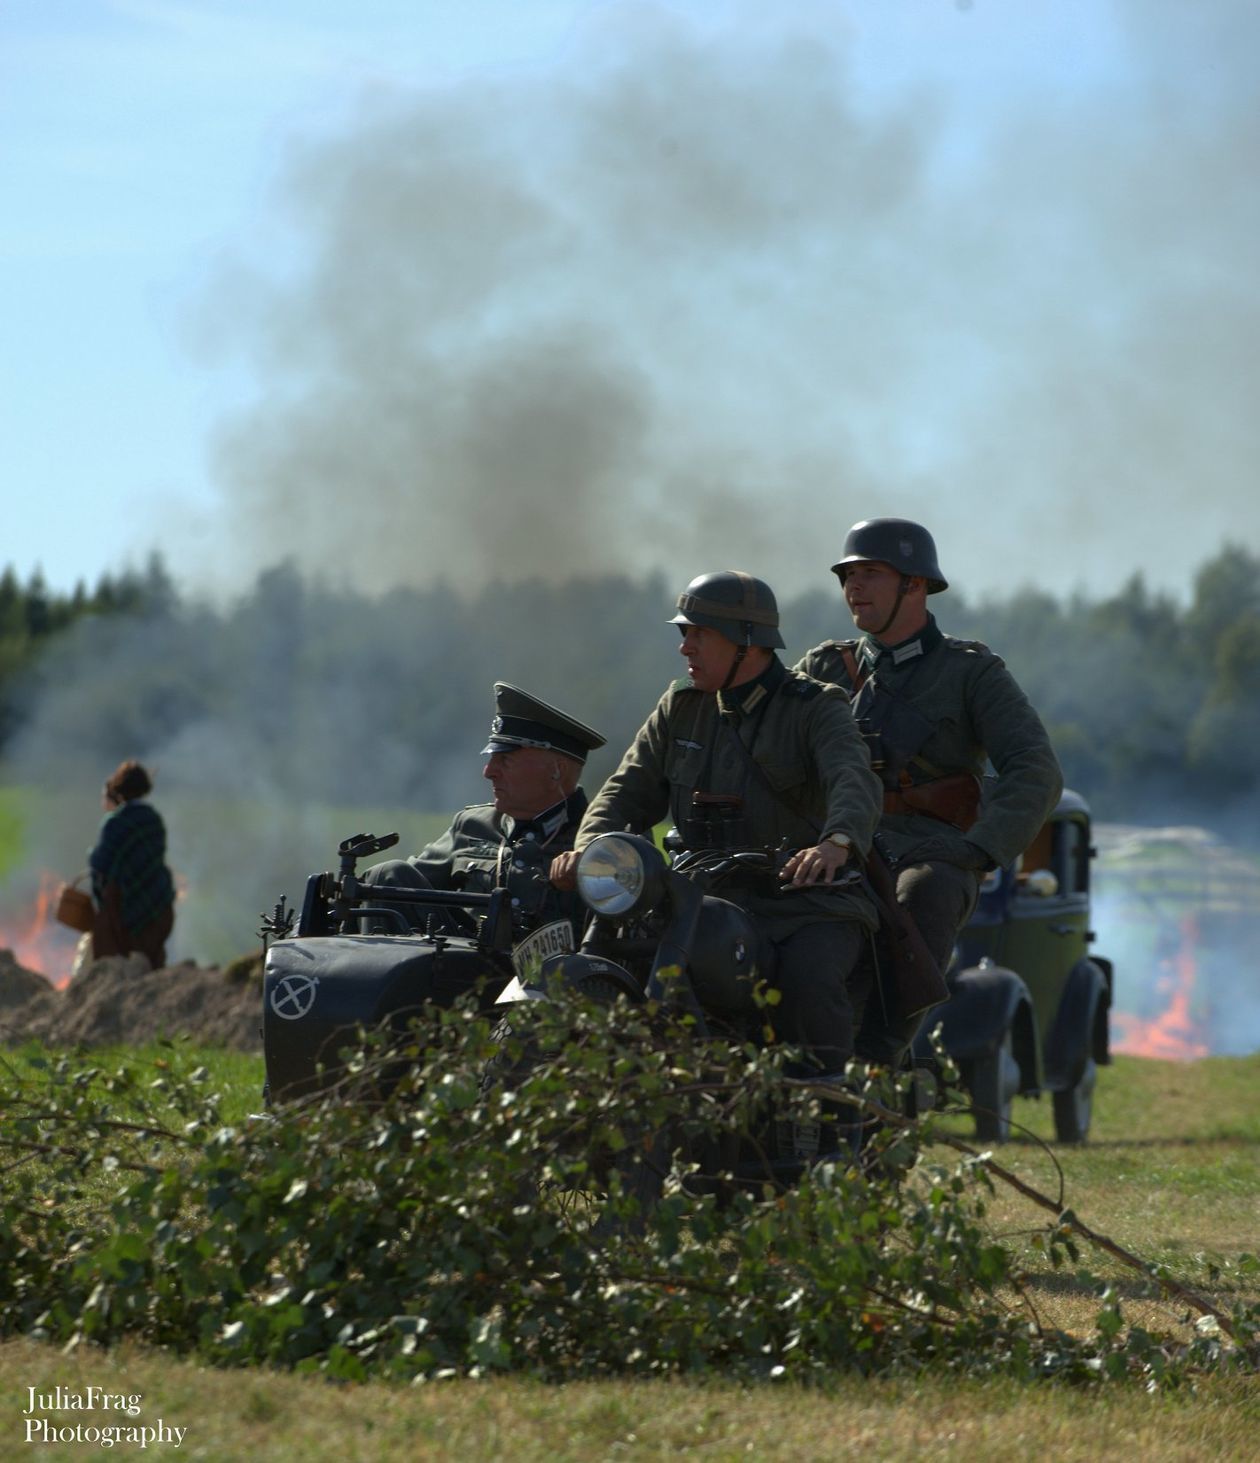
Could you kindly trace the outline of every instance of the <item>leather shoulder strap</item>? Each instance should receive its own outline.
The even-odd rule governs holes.
[[[869,674],[869,668],[865,665],[859,666],[856,656],[851,647],[840,642],[837,646],[846,671],[851,683],[851,697],[856,696],[864,684]]]

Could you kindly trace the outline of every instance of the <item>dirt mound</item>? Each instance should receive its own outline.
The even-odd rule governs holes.
[[[107,958],[91,963],[62,990],[54,989],[42,975],[21,967],[8,950],[0,950],[0,1042],[12,1044],[35,1038],[55,1046],[137,1044],[162,1037],[187,1036],[201,1043],[254,1052],[261,1051],[260,1025],[262,1005],[260,977],[256,972],[184,964],[153,971],[143,955]]]

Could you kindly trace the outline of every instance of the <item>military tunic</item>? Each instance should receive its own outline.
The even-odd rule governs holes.
[[[630,828],[643,833],[669,815],[680,829],[685,829],[695,791],[737,795],[743,799],[743,824],[749,846],[813,847],[834,832],[849,836],[856,856],[865,856],[879,815],[881,790],[843,694],[786,668],[776,657],[760,678],[728,692],[700,692],[684,677],[669,687],[583,818],[575,846],[581,852],[598,834]],[[767,922],[773,939],[817,920],[856,920],[873,929],[877,918],[868,896],[859,889],[829,890],[809,887],[741,900],[751,912]],[[733,740],[736,736],[761,771],[755,774]]]
[[[493,804],[472,805],[457,813],[450,827],[418,854],[404,860],[388,860],[365,871],[366,882],[397,886],[413,884],[446,890],[458,888],[485,894],[504,883],[516,852],[530,845],[540,850],[543,877],[554,855],[571,850],[588,801],[582,788],[533,819],[515,819],[510,815],[496,813]],[[584,919],[584,908],[575,892],[560,891],[540,876],[530,906],[517,911],[518,930],[521,934],[560,919],[570,920],[576,944]]]
[[[997,777],[985,779],[979,818],[966,832],[925,814],[888,813],[880,822],[881,843],[900,866],[935,860],[966,869],[1007,864],[1027,847],[1056,805],[1062,789],[1061,769],[1041,720],[1001,659],[982,644],[942,635],[930,614],[926,628],[899,646],[885,647],[868,635],[853,641],[827,641],[805,654],[794,669],[840,687],[852,696],[854,688],[840,651],[846,647],[869,672],[869,684],[893,695],[932,726],[906,767],[913,783],[924,783],[962,772],[983,777],[987,758]]]
[[[731,841],[749,846],[813,847],[834,832],[849,836],[856,857],[867,853],[880,808],[880,788],[843,693],[785,669],[776,656],[760,676],[724,693],[701,692],[685,679],[672,683],[583,818],[575,846],[583,850],[597,835],[627,828],[644,833],[669,814],[681,831],[687,828],[695,791],[742,798],[740,828]],[[866,931],[876,927],[875,907],[860,885],[722,891],[749,911],[776,950],[775,981],[780,997],[773,1024],[782,1038],[805,1049],[810,1069],[838,1073],[854,1051],[854,1008],[845,987],[859,960]]]
[[[1061,770],[1039,717],[1001,660],[983,644],[943,636],[930,614],[925,628],[898,646],[886,647],[869,635],[855,641],[827,641],[810,651],[795,668],[837,685],[854,699],[855,713],[883,727],[886,790],[897,793],[902,768],[915,786],[966,773],[984,781],[978,819],[966,830],[927,813],[888,812],[880,819],[879,848],[894,864],[897,902],[909,913],[941,969],[947,968],[957,936],[975,908],[982,870],[1010,862],[1028,846],[1056,804],[1062,788]],[[856,1045],[859,1057],[895,1064],[913,1038],[921,1017],[905,1022],[897,1016],[894,1003],[882,998],[867,1002]],[[865,686],[856,695],[842,652],[846,648],[854,655]],[[997,778],[984,777],[986,758],[993,766]]]

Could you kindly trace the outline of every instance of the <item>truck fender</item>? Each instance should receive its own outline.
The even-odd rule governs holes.
[[[995,1051],[1008,1027],[1012,1035],[1012,1051],[1021,1071],[1021,1093],[1035,1092],[1041,1088],[1040,1045],[1032,1000],[1024,981],[1011,970],[988,963],[964,969],[951,979],[951,999],[930,1013],[916,1047],[928,1046],[927,1034],[939,1024],[945,1049],[957,1063],[968,1063]]]
[[[1052,1090],[1067,1091],[1074,1087],[1080,1079],[1090,1056],[1102,1061],[1109,1060],[1107,1032],[1110,990],[1107,974],[1095,960],[1087,957],[1079,960],[1069,973],[1046,1046],[1045,1061],[1047,1086]]]
[[[1106,989],[1105,1005],[1096,1013],[1093,1056],[1099,1065],[1107,1065],[1111,1064],[1109,1014],[1114,1002],[1114,970],[1113,963],[1109,958],[1098,955],[1093,955],[1088,958],[1098,967],[1104,978]]]

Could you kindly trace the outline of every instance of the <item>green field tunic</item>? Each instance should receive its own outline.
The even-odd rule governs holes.
[[[865,856],[880,813],[881,790],[843,692],[785,668],[776,656],[762,676],[727,693],[700,692],[684,678],[671,684],[584,816],[574,845],[580,852],[600,833],[627,830],[645,834],[667,816],[684,829],[695,791],[740,796],[744,802],[744,824],[749,845],[811,847],[834,832],[851,838],[855,856]],[[801,889],[790,893],[752,896],[738,901],[765,922],[773,939],[820,919],[851,919],[873,929],[877,920],[870,899],[858,889],[828,891]],[[733,740],[736,736],[761,771],[755,774]]]
[[[495,811],[493,804],[470,805],[457,813],[450,827],[415,856],[375,866],[377,873],[367,870],[368,882],[398,883],[389,872],[404,862],[435,889],[488,893],[504,882],[515,851],[524,845],[535,845],[541,854],[544,872],[556,854],[570,850],[588,800],[580,787],[566,799],[532,819],[518,819]],[[585,920],[585,909],[576,891],[562,891],[547,883],[535,891],[536,906],[518,911],[518,924],[525,931],[562,919],[569,921],[576,936]]]
[[[986,777],[979,819],[965,834],[932,816],[892,814],[881,819],[880,831],[890,853],[903,865],[932,860],[975,868],[977,846],[995,866],[1008,864],[1029,845],[1057,803],[1062,787],[1061,769],[1041,720],[1002,660],[981,643],[944,636],[929,615],[927,628],[901,645],[887,648],[868,635],[852,641],[827,641],[808,652],[794,669],[839,687],[851,696],[852,684],[841,653],[845,647],[870,668],[871,679],[905,700],[932,724],[932,730],[908,766],[915,783],[964,772],[983,776],[988,759],[997,777]]]

